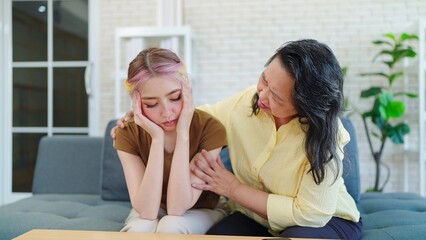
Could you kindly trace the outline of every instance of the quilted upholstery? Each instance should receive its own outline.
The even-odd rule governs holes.
[[[364,226],[363,239],[426,239],[426,199],[415,193],[402,193],[366,193],[362,194],[358,205],[363,219]]]
[[[67,229],[90,230],[118,231],[123,227],[123,223],[130,210],[130,206],[129,202],[108,201],[103,201],[98,194],[37,194],[32,197],[21,200],[0,209],[0,239],[11,239],[16,236],[35,228],[42,229]]]
[[[32,229],[63,229],[117,231],[121,229],[125,220],[131,209],[129,201],[106,201],[101,198],[101,183],[102,153],[104,138],[98,137],[76,136],[55,136],[53,137],[45,137],[40,141],[33,183],[33,196],[4,206],[0,206],[0,240],[9,240]]]

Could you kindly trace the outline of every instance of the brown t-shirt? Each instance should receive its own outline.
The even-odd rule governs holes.
[[[226,132],[224,126],[216,119],[206,112],[196,109],[194,113],[189,132],[189,152],[190,160],[199,152],[203,149],[208,151],[227,145],[226,138]],[[116,135],[114,148],[140,157],[145,165],[146,167],[148,160],[149,152],[152,140],[151,136],[142,128],[135,123],[133,117],[126,123],[126,127],[122,129],[118,128]],[[163,183],[161,203],[161,208],[167,210],[166,202],[168,181],[173,153],[167,153],[165,150],[164,155],[164,166]],[[217,204],[219,197],[217,194],[209,191],[204,191],[196,203],[192,208],[208,208],[213,209]]]

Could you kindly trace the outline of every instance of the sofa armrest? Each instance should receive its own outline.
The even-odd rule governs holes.
[[[47,193],[85,193],[98,194],[100,191],[101,154],[102,152],[102,137],[74,136],[60,136],[46,137],[42,138],[39,144],[32,189],[34,194]]]

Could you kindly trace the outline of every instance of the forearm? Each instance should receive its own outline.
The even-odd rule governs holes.
[[[244,184],[238,182],[227,195],[226,197],[230,198],[230,199],[251,211],[262,217],[267,220],[268,219],[267,212],[267,203],[269,194],[260,190],[256,189]]]
[[[194,195],[193,194],[193,189],[191,186],[190,178],[189,159],[189,133],[178,133],[175,149],[173,156],[169,178],[167,197],[167,204],[168,214],[175,215],[181,215],[187,210],[192,207]]]
[[[160,206],[162,193],[163,176],[164,154],[164,141],[161,139],[157,140],[153,140],[151,145],[149,157],[144,176],[136,192],[132,201],[132,204],[135,209],[140,215],[141,218],[145,219],[152,220],[157,218]]]

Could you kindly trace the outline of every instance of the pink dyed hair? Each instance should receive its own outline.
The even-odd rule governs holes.
[[[188,77],[186,72],[186,68],[182,60],[174,53],[170,50],[161,48],[147,48],[140,52],[136,57],[129,65],[128,72],[128,78],[125,82],[126,88],[132,96],[136,88],[137,89],[145,82],[153,77],[158,76],[169,76],[174,79],[184,81],[188,81]]]

